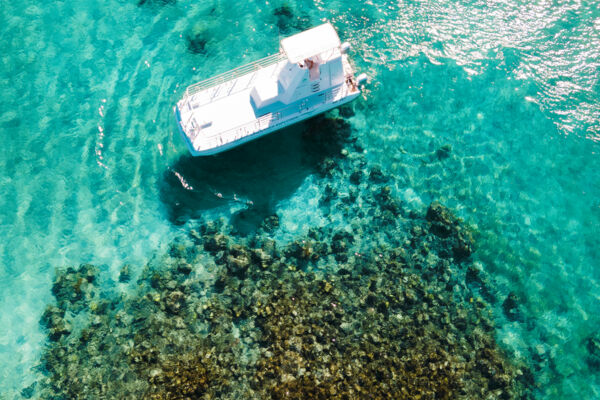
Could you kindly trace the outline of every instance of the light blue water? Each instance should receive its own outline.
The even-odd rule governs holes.
[[[41,4],[30,1],[2,4],[0,11],[0,238],[0,397],[12,398],[37,378],[34,370],[44,338],[37,321],[50,298],[54,268],[87,262],[103,265],[105,285],[111,288],[124,262],[140,268],[152,253],[159,251],[194,217],[228,217],[251,201],[282,216],[278,237],[289,238],[329,219],[318,211],[319,179],[303,161],[293,131],[287,137],[271,138],[240,153],[239,165],[212,165],[210,161],[190,161],[173,125],[172,108],[187,84],[277,51],[279,38],[327,18],[333,22],[343,39],[353,43],[357,68],[368,73],[371,81],[350,122],[359,132],[369,159],[400,179],[395,192],[416,208],[436,199],[446,203],[478,228],[477,259],[494,282],[494,296],[501,300],[512,290],[521,298],[525,322],[509,321],[497,306],[498,339],[514,357],[537,359],[538,398],[600,398],[599,372],[589,368],[584,339],[600,331],[600,251],[596,242],[600,234],[600,46],[600,10],[595,2],[558,1],[522,2],[446,1],[436,2],[286,1],[298,19],[273,14],[284,2],[174,2],[124,0],[103,2],[77,1]],[[174,175],[181,186],[191,180],[202,183],[193,190],[201,195],[187,200],[173,186]],[[442,161],[431,155],[444,144],[452,145],[451,157]],[[197,37],[196,46],[190,52],[189,37]]]

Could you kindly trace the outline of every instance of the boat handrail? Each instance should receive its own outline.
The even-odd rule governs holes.
[[[279,62],[288,58],[285,54],[280,52],[241,66],[226,72],[217,75],[194,84],[187,87],[185,94],[186,97],[207,89],[246,74]]]
[[[202,138],[202,142],[207,143],[211,142],[211,144],[207,146],[201,146],[205,149],[212,148],[237,140],[241,138],[236,136],[231,137],[233,133],[242,133],[247,134],[248,130],[255,127],[258,128],[257,132],[263,129],[263,125],[281,119],[281,113],[295,107],[299,107],[301,113],[309,111],[309,108],[306,108],[304,103],[300,104],[294,104],[279,110],[278,112],[266,114],[255,120],[230,129],[226,131],[213,134],[213,135]],[[345,89],[348,90],[347,85],[340,85],[322,92],[326,100],[323,104],[327,104],[335,102],[337,100],[334,100],[339,92]],[[194,138],[192,140],[193,142],[200,132],[195,132]],[[215,142],[220,139],[220,143],[215,143]],[[198,150],[203,150],[199,148]]]

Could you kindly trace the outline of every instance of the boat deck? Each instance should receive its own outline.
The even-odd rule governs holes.
[[[191,141],[195,149],[199,150],[222,144],[224,137],[218,137],[234,129],[257,119],[249,99],[254,83],[263,79],[276,79],[277,75],[287,62],[287,58],[281,54],[275,54],[248,66],[253,68],[243,67],[199,84],[190,86],[186,92],[186,96],[177,104],[180,115],[181,126],[185,134]],[[242,75],[236,74],[237,71],[242,71]]]
[[[250,92],[252,88],[250,87],[230,95],[202,105],[197,105],[192,98],[190,104],[192,109],[189,115],[196,120],[190,123],[192,129],[198,126],[197,133],[194,138],[194,143],[195,147],[206,147],[211,138],[252,121],[256,119],[253,107],[249,101]],[[211,124],[202,128],[203,123],[207,123],[209,120]],[[183,114],[181,119],[185,118]]]
[[[211,149],[232,147],[227,145],[262,135],[259,133],[272,131],[277,127],[288,125],[326,110],[358,96],[360,90],[354,85],[347,82],[290,104],[272,113],[257,116],[249,98],[255,83],[263,79],[275,79],[287,62],[287,58],[269,56],[271,62],[232,79],[224,74],[221,78],[223,82],[218,83],[210,82],[206,85],[202,82],[187,89],[186,95],[177,105],[179,125],[193,153],[211,154]],[[344,70],[351,74],[351,66],[344,59]]]

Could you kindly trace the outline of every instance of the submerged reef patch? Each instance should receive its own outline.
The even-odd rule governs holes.
[[[408,207],[395,193],[400,182],[375,165],[369,165],[362,154],[362,148],[346,121],[337,117],[309,121],[304,145],[322,149],[307,160],[322,184],[319,206],[332,222],[284,243],[272,239],[279,228],[279,215],[269,212],[256,230],[242,235],[226,221],[187,221],[187,231],[164,253],[150,260],[127,294],[103,293],[95,286],[97,269],[89,265],[59,270],[52,290],[57,302],[49,306],[41,322],[48,330],[49,341],[42,360],[46,376],[35,387],[36,397],[47,398],[251,399],[353,399],[357,398],[390,399],[526,399],[533,384],[528,367],[507,359],[495,341],[491,307],[469,287],[474,284],[480,289],[485,284],[470,257],[476,248],[470,228],[438,201],[420,209]],[[588,340],[592,363],[596,363],[596,337]],[[335,132],[331,135],[320,134],[316,121]],[[510,301],[505,305],[509,313],[516,309]],[[130,265],[121,275],[128,282]],[[339,113],[351,116],[351,108]]]
[[[526,367],[511,364],[495,344],[489,307],[480,299],[472,300],[464,283],[464,267],[447,257],[455,245],[440,240],[425,217],[407,234],[407,246],[373,250],[337,263],[335,256],[360,242],[355,237],[323,229],[281,248],[261,235],[243,239],[227,236],[227,226],[204,225],[190,234],[187,244],[174,244],[170,252],[146,267],[131,295],[79,303],[60,301],[64,298],[79,298],[77,286],[63,282],[76,282],[90,267],[70,268],[59,273],[55,281],[61,295],[43,318],[51,338],[43,359],[49,377],[40,385],[41,398],[71,397],[216,398],[321,398],[326,399],[377,398],[519,398],[525,391]],[[85,320],[78,334],[62,327],[77,315]],[[325,272],[324,265],[338,263],[334,272]],[[457,229],[455,222],[446,228]]]
[[[275,24],[278,28],[279,32],[287,35],[296,31],[303,31],[309,29],[311,26],[311,19],[307,14],[295,15],[293,8],[289,5],[284,3],[284,4],[273,9],[272,13],[275,20]]]

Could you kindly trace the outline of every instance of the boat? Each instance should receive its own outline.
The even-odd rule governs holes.
[[[174,108],[178,128],[191,154],[195,156],[213,155],[222,152],[349,102],[358,97],[367,78],[366,73],[356,77],[348,57],[349,43],[341,43],[337,33],[332,24],[328,22],[280,40],[280,52],[189,86]]]

